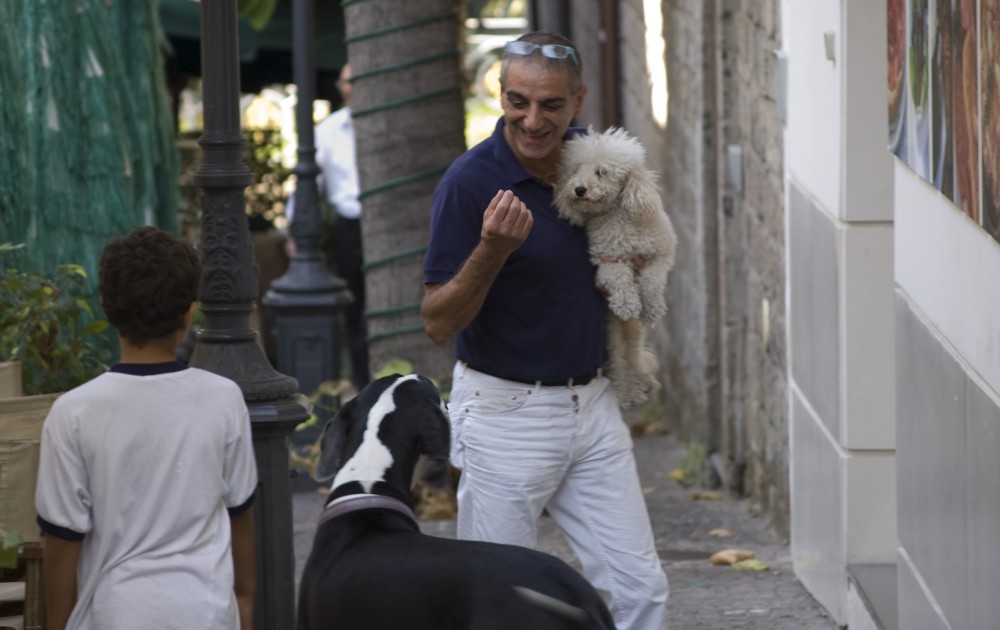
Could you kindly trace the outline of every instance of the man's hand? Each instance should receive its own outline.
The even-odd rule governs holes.
[[[470,324],[480,311],[490,288],[509,256],[525,242],[533,224],[532,212],[510,191],[500,190],[492,199],[484,213],[480,241],[454,277],[444,284],[427,285],[421,308],[427,334],[436,343],[440,344],[451,340]]]
[[[512,191],[501,191],[497,192],[484,213],[481,239],[491,252],[501,256],[505,259],[525,242],[533,224],[532,213],[519,198],[514,195]]]

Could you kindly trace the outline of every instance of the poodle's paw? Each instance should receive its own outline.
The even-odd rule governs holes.
[[[623,320],[628,320],[639,319],[642,314],[642,303],[637,293],[629,291],[617,291],[609,294],[608,299],[609,306],[612,312],[619,318]]]
[[[612,387],[619,404],[623,408],[633,408],[649,400],[649,393],[660,386],[652,374],[643,374],[630,370],[612,375]]]
[[[637,361],[636,362],[637,368],[640,378],[644,382],[651,382],[654,388],[660,387],[656,379],[659,369],[659,361],[655,353],[648,348],[642,348],[639,352]]]
[[[647,323],[653,323],[657,321],[665,315],[667,311],[666,301],[661,299],[653,303],[647,303],[642,310],[641,319]]]
[[[647,374],[643,376],[642,387],[645,393],[650,393],[659,389],[660,388],[660,384],[655,374]]]
[[[617,398],[620,406],[625,409],[629,409],[634,408],[646,402],[649,399],[648,392],[636,387],[625,387],[620,393],[616,393]]]

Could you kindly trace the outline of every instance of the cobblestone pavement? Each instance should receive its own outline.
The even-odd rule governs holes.
[[[793,575],[789,546],[769,530],[761,518],[755,516],[749,501],[729,498],[718,500],[693,500],[693,488],[684,488],[668,478],[667,474],[681,463],[685,448],[669,434],[638,436],[635,441],[637,461],[658,548],[670,581],[669,624],[671,630],[833,630],[838,627]],[[293,494],[296,581],[310,550],[316,522],[324,497],[323,493],[310,491]],[[711,564],[707,559],[711,554],[725,548],[750,549],[769,568],[763,571],[743,570]],[[543,517],[539,530],[539,548],[578,566],[567,544],[551,519]],[[455,525],[453,520],[421,522],[421,528],[428,534],[446,537],[454,537]],[[708,532],[718,528],[729,529],[734,535],[728,538],[711,537]]]

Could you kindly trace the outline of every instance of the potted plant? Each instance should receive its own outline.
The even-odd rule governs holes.
[[[87,275],[82,266],[73,264],[60,265],[50,272],[34,272],[21,270],[6,265],[5,256],[24,245],[0,244],[0,316],[0,362],[20,362],[23,394],[28,396],[66,391],[94,377],[105,369],[106,349],[102,354],[100,336],[108,327],[107,322],[94,318],[89,302],[82,296]]]
[[[59,394],[92,378],[106,369],[105,360],[111,354],[101,336],[108,326],[107,322],[95,318],[84,293],[87,272],[79,265],[67,264],[45,272],[26,271],[7,264],[11,253],[24,245],[0,244],[0,378],[6,378],[6,385],[0,384],[0,474],[9,492],[5,494],[0,515],[0,567],[16,566],[17,550],[22,542],[38,542],[33,499],[38,462],[38,448],[42,424],[52,403]]]

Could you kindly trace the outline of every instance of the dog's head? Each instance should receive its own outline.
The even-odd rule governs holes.
[[[576,225],[584,225],[589,217],[613,211],[621,211],[638,215],[662,210],[662,203],[655,185],[655,175],[645,167],[645,149],[641,143],[622,129],[612,127],[598,134],[591,126],[586,134],[580,134],[567,141],[562,150],[555,189],[555,202],[561,216]]]
[[[375,380],[344,405],[325,426],[320,440],[321,452],[316,474],[318,481],[334,479],[333,488],[351,482],[359,482],[368,493],[377,481],[397,486],[397,490],[408,492],[414,468],[420,454],[426,457],[425,476],[429,483],[444,485],[449,452],[450,432],[446,406],[437,387],[426,377],[414,374],[405,376],[395,374]]]

